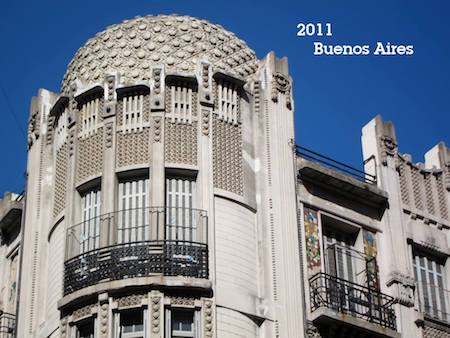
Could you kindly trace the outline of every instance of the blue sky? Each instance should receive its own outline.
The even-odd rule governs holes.
[[[0,191],[22,191],[26,162],[26,131],[30,100],[40,87],[58,91],[66,66],[78,48],[88,39],[107,26],[138,15],[178,13],[195,16],[220,24],[240,37],[262,58],[272,49],[279,56],[287,56],[294,81],[294,91],[296,123],[296,142],[300,144],[360,168],[362,160],[360,141],[361,127],[377,114],[395,123],[401,151],[412,154],[415,161],[423,161],[423,154],[440,140],[450,145],[450,118],[448,105],[450,69],[450,27],[448,20],[450,5],[445,1],[405,1],[401,0],[357,1],[352,0],[292,1],[283,0],[271,1],[228,1],[154,1],[150,0],[106,1],[3,1],[0,16],[0,34],[2,41],[0,56],[0,112],[3,120],[0,126],[0,153],[3,158],[0,179]],[[374,46],[377,41],[414,45],[414,55],[406,57],[346,56],[323,57],[313,56],[313,41],[320,41],[330,44],[367,44]],[[333,36],[326,38],[300,38],[296,36],[298,22],[333,23]]]

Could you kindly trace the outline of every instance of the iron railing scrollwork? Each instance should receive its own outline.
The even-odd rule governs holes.
[[[208,268],[207,221],[206,211],[187,208],[159,207],[123,210],[99,216],[76,225],[68,229],[67,238],[68,258],[64,264],[64,295],[101,282],[161,274],[165,276],[180,276],[200,278],[208,278],[209,274]],[[109,244],[103,246],[105,242]]]
[[[326,307],[344,314],[354,316],[393,330],[396,330],[396,317],[394,307],[394,298],[388,295],[382,293],[378,290],[370,288],[321,272],[311,277],[309,281],[310,287],[310,291],[311,311],[313,312],[322,307]]]

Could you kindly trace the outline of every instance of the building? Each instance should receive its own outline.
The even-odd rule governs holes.
[[[287,60],[270,53],[260,61],[246,44],[220,26],[188,16],[141,16],[109,27],[82,46],[69,65],[59,94],[43,89],[31,101],[28,140],[27,186],[23,199],[8,194],[2,199],[0,225],[3,241],[0,250],[2,296],[0,304],[12,320],[4,337],[88,338],[176,337],[265,338],[280,337],[450,337],[447,257],[450,253],[448,237],[449,227],[450,151],[441,143],[427,153],[425,166],[412,163],[410,156],[399,154],[394,127],[377,116],[362,129],[365,173],[294,144],[294,106]]]

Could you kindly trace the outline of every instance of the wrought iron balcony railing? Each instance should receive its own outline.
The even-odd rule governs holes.
[[[16,316],[13,314],[0,311],[0,338],[11,338],[15,337]]]
[[[344,174],[352,177],[360,181],[371,184],[377,184],[376,176],[350,166],[323,155],[301,146],[296,145],[296,151],[297,155],[305,159],[318,163],[327,167],[338,171]]]
[[[324,307],[349,315],[395,330],[396,328],[396,317],[394,307],[394,299],[390,296],[386,295],[375,289],[365,287],[325,273],[319,273],[310,278],[310,291],[311,311],[313,312],[318,309]]]
[[[208,278],[207,216],[205,211],[190,208],[152,207],[123,210],[103,215],[89,219],[68,229],[67,240],[67,258],[65,262],[64,293],[66,295],[75,291],[101,282],[160,274],[167,276],[181,276],[201,278]]]

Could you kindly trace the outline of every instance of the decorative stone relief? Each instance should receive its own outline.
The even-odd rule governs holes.
[[[442,173],[436,175],[436,182],[437,192],[439,207],[439,213],[442,218],[446,220],[449,220],[449,215],[447,198],[447,194],[445,190],[444,183],[444,178]]]
[[[254,84],[254,110],[256,115],[259,115],[261,107],[261,85],[260,81],[255,81]]]
[[[162,309],[163,311],[162,302],[162,296],[159,292],[153,291],[152,291],[150,296],[151,316],[151,327],[152,337],[161,337],[161,331]]]
[[[278,102],[278,94],[280,93],[285,95],[286,97],[286,106],[289,110],[290,109],[292,108],[291,97],[291,84],[289,79],[284,75],[280,73],[274,73],[272,79],[272,89],[271,93],[272,101],[274,102]]]
[[[153,127],[154,129],[153,134],[154,142],[159,142],[161,141],[161,137],[162,129],[161,131],[162,123],[162,117],[158,116],[153,118],[154,124],[153,122]]]
[[[74,154],[74,150],[75,136],[75,128],[72,128],[69,133],[68,141],[69,155],[71,158]]]
[[[242,135],[242,129],[241,125],[235,125],[219,120],[215,114],[213,117],[213,173],[214,185],[215,187],[229,191],[239,195],[243,195],[243,178]]]
[[[213,302],[209,300],[205,300],[204,303],[203,311],[204,315],[204,336],[208,338],[213,337]]]
[[[202,112],[202,134],[206,136],[209,136],[210,130],[210,111],[207,109],[203,109]]]
[[[305,232],[306,254],[307,259],[308,275],[312,276],[319,272],[321,268],[321,257],[319,237],[318,214],[316,210],[311,209],[307,207],[304,207],[304,222]]]
[[[140,306],[142,303],[143,298],[144,300],[145,295],[143,294],[133,294],[124,297],[118,298],[117,301],[119,307],[123,307]]]
[[[426,325],[429,323],[425,323],[423,333],[423,338],[450,338],[450,330],[447,328],[443,326],[439,329],[439,325]]]
[[[65,207],[66,193],[66,186],[68,171],[68,161],[69,157],[68,150],[68,145],[65,143],[56,154],[55,175],[55,183],[54,198],[53,215],[54,217],[58,215]]]
[[[77,183],[91,176],[102,172],[103,160],[103,128],[99,128],[96,133],[88,137],[83,139],[79,139],[78,150],[77,173]]]
[[[98,305],[96,304],[90,304],[75,310],[72,314],[72,317],[73,321],[76,321],[82,318],[86,317],[91,316],[93,312],[96,309]]]
[[[192,124],[185,124],[173,123],[165,119],[165,161],[169,163],[175,163],[195,165],[197,164],[198,143],[197,128],[197,122],[192,122]]]
[[[112,147],[113,139],[113,124],[114,123],[110,122],[105,125],[105,146],[106,148],[110,148]]]
[[[107,301],[106,300],[101,302],[100,309],[100,313],[99,317],[100,323],[100,338],[107,338],[108,336],[109,309],[109,305]]]
[[[171,297],[171,305],[181,305],[190,306],[194,306],[195,302],[195,300],[194,298],[186,297]]]
[[[423,198],[422,194],[423,180],[422,174],[420,172],[420,168],[414,167],[416,166],[411,166],[412,187],[413,191],[414,203],[415,207],[420,210],[424,210]]]
[[[208,60],[218,68],[230,73],[245,77],[254,73],[258,67],[255,53],[241,40],[232,33],[224,30],[221,26],[187,16],[161,15],[134,18],[109,27],[92,38],[78,51],[69,65],[62,84],[62,91],[67,93],[70,83],[77,79],[87,84],[92,84],[99,81],[107,74],[119,73],[122,83],[128,83],[149,79],[151,66],[164,64],[170,72],[193,72],[197,65],[197,60],[201,59]]]
[[[34,142],[38,139],[40,134],[39,130],[40,126],[40,112],[38,111],[34,111],[36,112],[33,112],[30,118],[28,126],[28,149],[29,147],[30,149]]]
[[[433,177],[431,173],[425,173],[423,179],[424,177],[425,195],[425,199],[427,211],[431,214],[436,214],[435,206],[434,202],[433,193]]]
[[[381,136],[380,139],[381,159],[383,165],[387,165],[387,157],[390,156],[392,157],[396,155],[397,149],[397,144],[394,138],[393,138],[389,136]]]
[[[392,271],[389,275],[386,285],[389,287],[394,288],[394,294],[393,296],[397,302],[405,306],[410,307],[414,307],[414,296],[415,282],[413,277],[404,274],[398,271]]]
[[[307,321],[306,324],[306,338],[322,338],[317,327],[310,321]]]
[[[60,338],[68,338],[67,331],[67,318],[65,317],[61,319],[60,324]]]
[[[398,155],[397,157],[398,161],[398,165],[397,167],[399,175],[400,184],[400,188],[402,203],[406,205],[410,205],[409,182],[409,173],[410,175],[409,167],[406,163],[405,160]]]
[[[47,145],[51,145],[53,141],[54,125],[55,120],[55,116],[51,116],[48,118],[47,127],[47,134],[46,143]]]
[[[117,150],[116,154],[117,158],[117,167],[123,167],[138,164],[148,164],[150,160],[150,150],[149,146],[150,130],[149,128],[144,128],[142,131],[134,133],[127,133],[117,132]]]

